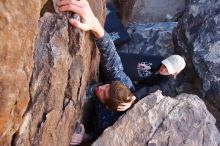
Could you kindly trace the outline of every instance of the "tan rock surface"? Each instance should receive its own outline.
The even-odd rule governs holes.
[[[63,15],[54,12],[52,0],[48,0],[42,11],[41,10],[45,1],[1,1],[0,4],[0,37],[1,41],[0,48],[0,116],[0,145],[10,145],[11,143],[15,145],[68,145],[73,126],[78,118],[83,106],[83,97],[86,86],[90,80],[97,80],[97,76],[99,59],[99,53],[95,46],[89,33],[83,33],[76,30],[68,24],[67,18]],[[104,23],[105,9],[104,0],[89,0],[93,10],[99,19]],[[40,19],[40,11],[42,16]]]
[[[45,0],[32,1],[26,0],[22,2],[18,0],[4,0],[0,2],[0,68],[0,145],[6,145],[10,143],[12,136],[18,129],[22,120],[22,117],[26,109],[30,99],[29,90],[29,81],[31,76],[33,65],[33,54],[34,46],[33,48],[34,41],[37,31],[37,22],[39,18],[40,12]]]

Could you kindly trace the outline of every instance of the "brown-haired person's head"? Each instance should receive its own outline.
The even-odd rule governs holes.
[[[122,103],[127,103],[132,101],[132,97],[133,95],[129,88],[119,81],[114,81],[110,84],[107,84],[97,87],[96,92],[96,94],[99,99],[108,109],[112,111],[116,111],[118,106]]]

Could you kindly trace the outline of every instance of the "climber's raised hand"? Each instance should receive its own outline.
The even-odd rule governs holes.
[[[125,111],[131,107],[134,103],[136,99],[136,98],[137,97],[133,96],[131,101],[128,103],[122,103],[117,107],[117,111]]]
[[[59,0],[57,4],[59,8],[60,11],[62,12],[66,11],[70,11],[78,14],[81,18],[81,22],[73,18],[72,18],[69,20],[71,24],[75,27],[80,29],[84,31],[89,31],[91,30],[94,34],[96,38],[100,38],[104,36],[104,30],[102,26],[98,20],[95,16],[87,0],[79,0],[81,1],[75,0]]]

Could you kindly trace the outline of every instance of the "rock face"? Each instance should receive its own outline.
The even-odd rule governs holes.
[[[173,99],[173,98],[163,96],[159,90],[141,100],[129,111],[111,127],[105,130],[99,139],[93,143],[93,146],[106,146],[104,145],[113,146],[140,146],[144,145],[153,146],[193,146],[216,146],[220,145],[220,135],[215,125],[215,120],[213,116],[209,113],[203,101],[196,95],[182,94]],[[107,144],[106,142],[110,140],[112,141]]]
[[[178,18],[185,7],[185,0],[177,0],[179,1],[173,0],[122,0],[120,4],[120,11],[123,23],[126,25],[129,23],[142,23],[155,22],[174,21]]]
[[[191,0],[187,0],[187,8],[183,16],[179,22],[175,34],[175,39],[176,49],[188,58],[188,65],[191,69],[194,68],[196,72],[202,83],[200,91],[202,91],[204,97],[206,97],[208,101],[212,103],[220,110],[220,49],[220,34],[219,36],[220,29],[219,24],[220,26],[220,1],[210,0],[196,0],[198,1]]]
[[[83,104],[83,97],[85,89],[88,83],[93,80],[97,80],[98,75],[99,53],[95,46],[89,33],[83,33],[69,25],[67,17],[71,17],[72,14],[59,14],[55,12],[52,0],[47,1],[42,10],[42,7],[45,1],[30,2],[10,1],[0,1],[0,15],[1,21],[0,25],[1,29],[0,34],[1,43],[0,56],[0,100],[1,106],[0,111],[0,145],[43,145],[69,145],[70,137],[72,133],[72,129],[82,110]],[[105,15],[105,0],[88,0],[94,12],[103,24]],[[40,12],[42,17],[39,20]]]
[[[37,21],[39,18],[40,10],[46,0],[30,1],[22,2],[18,0],[8,0],[6,1],[1,1],[0,4],[0,62],[0,129],[0,145],[9,145],[12,139],[12,135],[17,131],[22,121],[22,117],[28,105],[30,99],[29,88],[29,83],[32,71],[33,65],[33,52],[34,48],[33,44],[37,31]]]
[[[157,23],[137,24],[132,24],[128,26],[128,31],[131,39],[129,43],[127,43],[118,47],[118,51],[121,52],[132,53],[137,54],[156,55],[166,57],[174,53],[174,47],[172,35],[173,29],[176,27],[177,23],[173,22],[165,22],[163,23]]]

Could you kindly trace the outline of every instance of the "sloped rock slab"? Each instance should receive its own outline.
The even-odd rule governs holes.
[[[99,139],[93,143],[93,146],[140,146],[144,145],[153,146],[193,146],[220,146],[220,135],[215,125],[215,120],[213,116],[209,113],[203,101],[196,95],[182,94],[173,99],[173,98],[163,96],[160,90],[146,97],[140,101],[129,111],[122,117],[111,127],[105,130]]]

